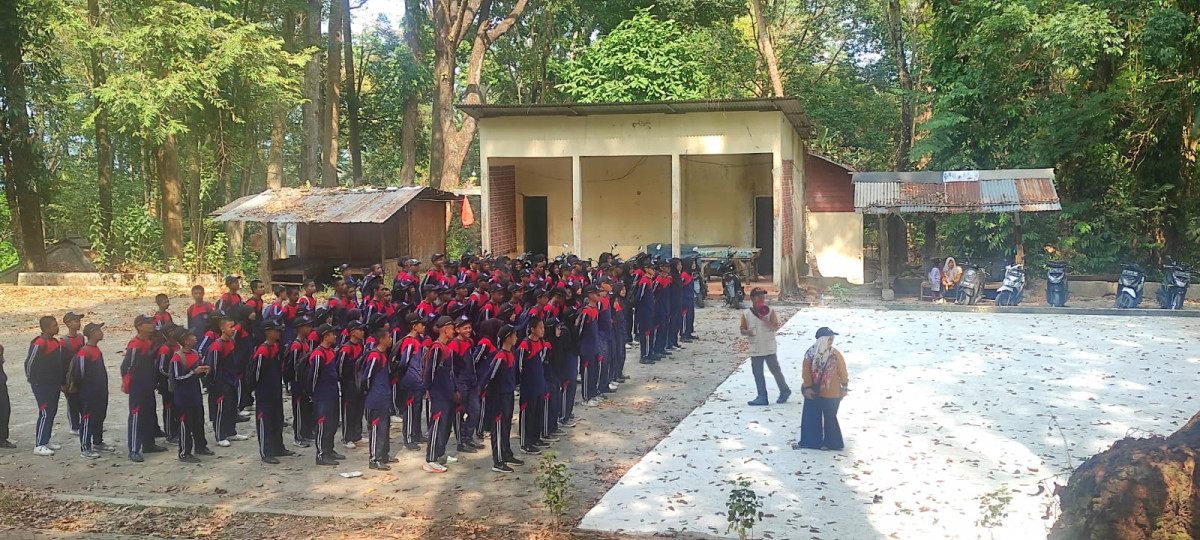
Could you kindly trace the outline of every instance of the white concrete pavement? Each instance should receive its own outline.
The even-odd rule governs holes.
[[[725,511],[729,480],[745,476],[764,499],[766,516],[755,534],[771,539],[972,538],[1043,538],[1054,518],[1053,485],[1065,481],[1070,470],[1128,433],[1171,433],[1200,408],[1191,395],[1200,382],[1199,319],[1130,317],[894,312],[863,309],[807,309],[794,316],[779,335],[780,356],[788,382],[796,391],[791,403],[760,408],[745,405],[755,392],[748,361],[621,479],[581,521],[584,529],[645,533],[681,531],[727,537]],[[852,383],[838,415],[848,447],[842,451],[791,450],[790,443],[798,438],[800,419],[800,363],[817,327],[828,326],[841,333],[834,344],[846,357]],[[981,527],[980,497],[1004,486],[1014,495],[998,528]],[[771,401],[778,395],[767,373]]]

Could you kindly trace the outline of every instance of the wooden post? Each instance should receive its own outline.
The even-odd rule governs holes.
[[[1016,250],[1015,259],[1014,257],[1015,264],[1024,264],[1024,253],[1022,233],[1022,227],[1021,216],[1019,212],[1013,212],[1013,219],[1014,226],[1013,231],[1013,241],[1015,244]]]
[[[885,214],[878,215],[879,237],[879,250],[880,272],[882,295],[883,299],[888,300],[894,299],[894,292],[891,287],[890,270],[890,256],[888,226],[888,216]]]
[[[681,246],[682,185],[681,174],[681,159],[679,154],[672,154],[671,159],[671,182],[672,212],[671,216],[672,246],[672,252],[675,257],[683,257]]]
[[[381,257],[380,262],[381,268],[386,269],[386,260],[387,260],[384,223],[377,224]]]
[[[571,246],[571,251],[581,257],[583,257],[583,248],[582,244],[583,230],[583,188],[582,183],[581,160],[580,156],[572,155],[572,212],[573,246]]]
[[[264,250],[266,253],[264,268],[265,273],[261,279],[270,287],[274,283],[272,271],[272,261],[274,257],[274,246],[275,226],[272,222],[263,223],[265,227]]]

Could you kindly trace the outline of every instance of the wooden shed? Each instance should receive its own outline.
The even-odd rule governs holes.
[[[391,275],[396,272],[396,258],[406,255],[426,260],[432,253],[445,251],[451,203],[455,200],[454,194],[426,187],[350,188],[286,188],[242,197],[212,213],[213,221],[233,221],[256,222],[263,225],[265,234],[264,280],[273,283],[299,283],[306,279],[329,282],[334,268],[346,263],[357,270],[380,262]]]

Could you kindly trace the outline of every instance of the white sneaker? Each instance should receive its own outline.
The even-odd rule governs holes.
[[[599,401],[597,399],[593,398],[593,399],[585,401],[584,404],[589,407],[595,407],[599,405]]]
[[[232,436],[227,440],[234,441],[246,441],[250,439],[251,438],[247,436],[242,434],[236,434]]]
[[[97,459],[101,457],[101,454],[93,450],[86,450],[81,452],[81,457],[89,459]]]
[[[399,424],[404,421],[403,420],[402,418],[398,416],[393,415],[390,417],[390,421],[394,424]]]
[[[227,440],[221,440],[216,442],[216,444],[221,447],[230,447],[231,443]]]
[[[459,459],[453,456],[447,456],[445,458],[446,460],[446,464],[453,464],[458,463]]]
[[[608,388],[608,389],[612,391],[616,391],[619,387],[618,383],[612,382],[614,383],[609,383]]]
[[[78,436],[79,434],[79,430],[77,429],[71,429],[69,433],[73,436]]]
[[[38,446],[33,449],[34,455],[41,456],[55,456],[55,451],[46,446]]]
[[[46,445],[50,450],[57,451],[62,449],[62,445],[60,443],[50,442]]]
[[[632,348],[632,343],[625,343],[624,348],[627,350],[631,350]]]
[[[249,418],[252,416],[250,412],[246,411],[238,411],[237,415],[241,418]]]
[[[355,442],[346,442],[342,445],[347,449],[353,449],[357,448],[357,446]]]
[[[427,462],[423,465],[422,469],[427,472],[434,473],[444,473],[448,470],[446,467],[438,463],[434,462]]]

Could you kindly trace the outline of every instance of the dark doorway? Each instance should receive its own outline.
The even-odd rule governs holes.
[[[764,276],[773,276],[774,244],[773,197],[755,197],[755,215],[754,219],[755,235],[755,247],[760,248],[761,252],[757,260],[757,274]]]
[[[524,242],[525,250],[534,254],[547,254],[548,248],[548,229],[547,206],[547,196],[523,196],[524,231]]]

